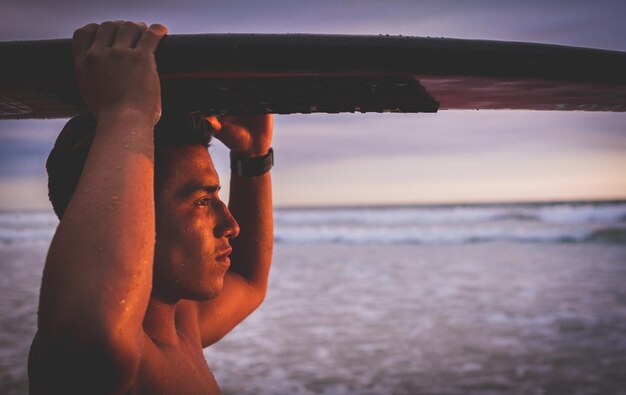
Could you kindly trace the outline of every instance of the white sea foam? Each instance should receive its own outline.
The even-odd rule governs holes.
[[[263,306],[216,345],[204,351],[207,359],[225,393],[244,395],[327,394],[377,395],[382,394],[622,394],[626,345],[626,312],[622,306],[626,298],[624,261],[625,247],[586,244],[536,245],[517,243],[493,243],[449,246],[421,246],[407,245],[394,247],[334,245],[277,245],[268,295]]]
[[[626,243],[626,202],[613,203],[486,205],[386,207],[277,209],[275,213],[275,236],[278,243],[334,243],[367,244],[459,244],[490,241],[535,242],[547,243],[564,242],[597,242]],[[0,216],[0,244],[49,242],[58,223],[54,214],[46,212],[2,212]]]
[[[276,214],[276,238],[278,242],[296,243],[415,244],[467,243],[489,241],[535,242],[626,242],[626,203],[582,204],[563,204],[542,204],[412,207],[305,209],[278,210]]]
[[[51,239],[57,226],[59,221],[54,214],[45,212],[0,212],[0,246],[8,244],[19,243],[48,243]]]
[[[458,245],[403,245],[391,247],[334,244],[298,245],[276,245],[268,293],[264,305],[218,343],[204,351],[224,394],[252,395],[377,394],[539,394],[543,393],[622,394],[626,359],[626,269],[626,247],[620,245],[495,243]],[[36,328],[39,290],[47,246],[16,243],[0,250],[0,296],[0,394],[19,395],[28,393],[27,356]]]
[[[564,223],[569,224],[573,223],[577,224],[594,222],[609,223],[622,222],[626,221],[626,202],[620,204],[602,205],[588,204],[574,205],[562,204],[539,207],[538,209],[540,221],[552,223]]]
[[[275,214],[278,223],[293,225],[333,224],[388,225],[461,223],[516,220],[539,221],[547,223],[561,223],[618,222],[626,220],[626,203],[600,204],[563,204],[482,205],[394,207],[379,207],[292,209],[280,210]]]
[[[487,224],[485,225],[440,225],[418,226],[400,226],[396,227],[386,226],[375,227],[317,226],[285,227],[277,226],[275,237],[278,242],[293,243],[334,243],[367,244],[458,244],[491,241],[538,242],[564,242],[611,241],[609,237],[603,240],[601,236],[607,232],[623,240],[626,235],[626,225],[622,224],[609,228],[596,224],[572,227],[524,227],[517,224]]]
[[[56,227],[59,221],[54,214],[46,212],[23,212],[17,211],[15,212],[0,212],[0,228],[9,227],[13,228],[18,227]]]

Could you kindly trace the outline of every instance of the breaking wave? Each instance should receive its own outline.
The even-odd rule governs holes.
[[[459,244],[494,241],[533,243],[599,243],[626,244],[626,202],[607,203],[569,203],[435,206],[279,209],[275,210],[275,238],[278,243],[417,244]],[[0,212],[0,245],[31,243],[49,243],[59,222],[53,214],[48,212]]]

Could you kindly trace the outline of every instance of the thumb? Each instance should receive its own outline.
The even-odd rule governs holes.
[[[205,120],[210,123],[210,124],[216,133],[217,132],[221,131],[222,127],[222,124],[218,117],[214,116],[207,116],[206,115]]]

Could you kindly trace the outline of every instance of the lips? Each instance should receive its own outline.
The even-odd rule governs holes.
[[[226,266],[230,266],[230,261],[229,256],[232,252],[232,248],[228,247],[227,249],[223,250],[216,255],[216,260],[222,264]]]
[[[217,259],[221,259],[226,258],[232,253],[232,249],[233,248],[229,247],[217,254]]]

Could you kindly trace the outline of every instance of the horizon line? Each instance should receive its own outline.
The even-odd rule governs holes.
[[[335,204],[303,205],[275,205],[273,210],[309,210],[328,209],[332,210],[351,209],[378,209],[411,208],[421,207],[428,208],[440,208],[460,206],[480,207],[481,206],[518,206],[520,205],[533,206],[565,204],[573,205],[596,204],[626,204],[626,197],[621,198],[599,199],[546,200],[510,201],[458,202],[444,202],[420,203],[410,202],[402,203],[344,204],[345,203]],[[0,214],[17,213],[42,213],[47,212],[54,214],[52,207],[47,209],[41,208],[13,209],[0,208]]]

